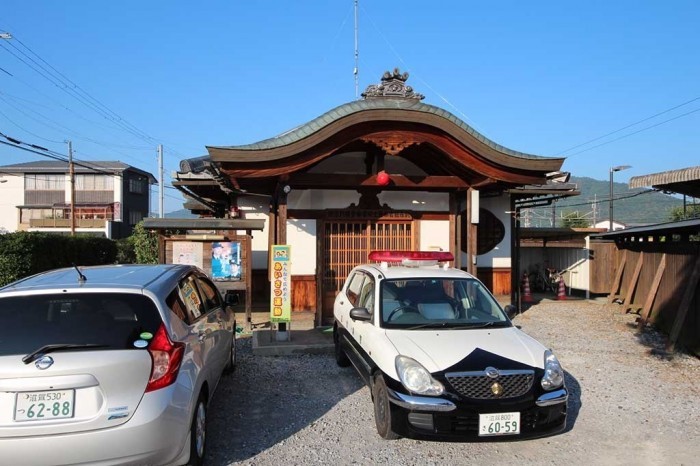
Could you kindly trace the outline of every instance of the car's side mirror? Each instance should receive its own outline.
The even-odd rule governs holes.
[[[359,308],[354,308],[350,310],[350,318],[356,321],[371,321],[372,316],[366,308],[362,307],[357,307]]]
[[[230,306],[238,305],[240,303],[240,299],[238,293],[232,292],[227,292],[225,295],[225,303]]]
[[[504,310],[509,318],[512,319],[518,314],[518,311],[516,306],[512,304],[509,304],[505,306]]]

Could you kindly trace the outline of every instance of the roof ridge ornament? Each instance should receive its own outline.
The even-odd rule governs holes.
[[[424,95],[414,92],[412,87],[405,84],[409,76],[408,72],[401,73],[399,68],[394,68],[393,72],[386,71],[381,78],[381,83],[377,85],[369,85],[361,95],[364,99],[385,98],[401,98],[419,100],[424,99]]]

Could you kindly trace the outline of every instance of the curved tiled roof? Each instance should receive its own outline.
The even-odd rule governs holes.
[[[288,145],[305,138],[336,121],[353,114],[369,110],[397,109],[435,115],[451,122],[478,140],[495,150],[507,155],[524,159],[547,159],[549,158],[512,150],[496,143],[483,135],[451,113],[438,107],[423,103],[417,100],[398,98],[383,98],[352,101],[339,106],[331,110],[303,125],[274,137],[250,144],[235,146],[210,146],[217,149],[234,149],[240,151],[251,151],[272,149]]]

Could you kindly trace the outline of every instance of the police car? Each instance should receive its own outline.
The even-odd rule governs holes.
[[[342,367],[352,364],[371,389],[377,432],[386,440],[400,437],[443,437],[473,440],[509,439],[542,436],[561,431],[565,428],[568,396],[562,366],[550,350],[514,326],[509,317],[516,309],[508,305],[505,312],[484,285],[470,274],[446,265],[455,258],[448,252],[404,251],[373,251],[369,256],[370,263],[353,268],[334,303],[334,337],[336,362]]]

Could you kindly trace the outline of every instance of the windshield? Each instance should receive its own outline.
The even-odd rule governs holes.
[[[417,279],[385,280],[381,283],[379,300],[381,309],[382,327],[389,328],[419,329],[424,328],[481,328],[491,326],[511,326],[510,322],[489,291],[476,279],[450,278],[415,278]]]
[[[142,346],[137,342],[144,336],[154,335],[161,322],[160,315],[152,300],[142,295],[121,293],[62,293],[52,294],[8,297],[0,299],[0,356],[16,354],[27,355],[47,345],[59,345],[63,348],[136,349]]]

